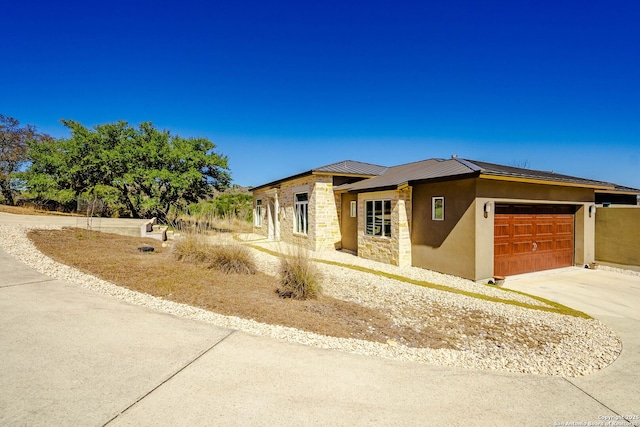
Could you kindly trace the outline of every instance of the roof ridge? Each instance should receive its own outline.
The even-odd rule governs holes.
[[[349,159],[345,159],[340,161],[334,162],[314,168],[311,170],[313,171],[325,168],[330,166],[342,164],[345,164],[349,162],[352,163],[356,163],[358,164],[374,166],[384,168],[389,168],[388,166],[380,165],[372,163],[353,160]]]

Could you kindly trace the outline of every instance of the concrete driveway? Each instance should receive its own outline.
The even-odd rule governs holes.
[[[621,355],[614,363],[605,369],[588,376],[571,379],[571,382],[603,404],[621,414],[629,414],[640,416],[640,362],[640,277],[616,272],[573,267],[564,269],[519,276],[507,280],[506,287],[537,295],[563,304],[585,312],[612,328],[622,340],[623,348]],[[632,420],[635,426],[640,426],[640,418]]]
[[[587,377],[570,379],[435,367],[356,355],[292,344],[216,327],[148,310],[39,274],[0,250],[0,425],[349,425],[479,425],[552,425],[566,422],[593,423],[626,415],[640,415],[638,366],[640,362],[640,320],[605,307],[594,306],[594,314],[618,332],[624,344],[623,354],[610,367]],[[592,270],[594,283],[608,282],[612,292],[630,293],[637,299],[640,278],[620,277]],[[572,271],[550,275],[540,283],[537,276],[507,281],[508,287],[544,287],[557,277],[572,277]],[[589,281],[559,299],[575,297],[576,303],[559,301],[589,312],[579,301],[588,301],[593,290]],[[566,286],[562,278],[557,286]]]

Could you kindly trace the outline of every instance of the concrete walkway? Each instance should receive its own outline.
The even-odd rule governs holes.
[[[386,360],[285,343],[158,313],[43,276],[0,250],[0,425],[243,425],[404,425],[463,426],[512,425],[551,426],[558,422],[597,423],[605,417],[640,414],[638,366],[640,361],[640,320],[617,311],[614,301],[603,308],[605,314],[592,313],[619,332],[625,348],[616,363],[594,375],[572,379],[445,368]],[[580,292],[591,295],[593,284],[606,283],[610,291],[623,293],[629,303],[640,294],[640,279],[599,272],[580,279],[587,288],[578,287],[563,297],[590,300],[576,295]],[[508,287],[543,287],[558,277],[553,274],[540,282],[536,276],[507,282]],[[555,287],[566,286],[562,271]],[[559,301],[589,312],[577,304]]]

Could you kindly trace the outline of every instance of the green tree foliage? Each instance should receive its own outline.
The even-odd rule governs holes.
[[[225,193],[217,195],[213,201],[213,203],[216,215],[222,217],[234,217],[244,219],[250,219],[252,216],[253,202],[253,198],[251,195],[242,193]]]
[[[172,135],[167,131],[159,131],[149,122],[141,124],[136,128],[123,121],[95,126],[90,130],[76,121],[62,120],[63,124],[71,131],[71,137],[67,139],[40,141],[29,145],[30,167],[24,175],[28,189],[42,199],[50,199],[64,204],[81,197],[102,197],[111,205],[134,217],[157,217],[164,221],[171,207],[180,208],[211,195],[214,189],[225,189],[229,184],[230,178],[226,157],[215,152],[215,144],[204,138],[184,138]]]
[[[17,185],[16,174],[27,161],[27,142],[45,137],[37,133],[35,127],[30,125],[20,126],[19,120],[0,114],[0,193],[3,197],[5,202],[10,205],[14,205],[14,197]]]

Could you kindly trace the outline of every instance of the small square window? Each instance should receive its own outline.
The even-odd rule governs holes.
[[[432,220],[440,220],[440,221],[444,220],[444,212],[445,214],[444,207],[444,197],[433,197],[432,200]]]
[[[355,201],[351,201],[350,204],[350,217],[355,218],[357,215],[357,202]]]

